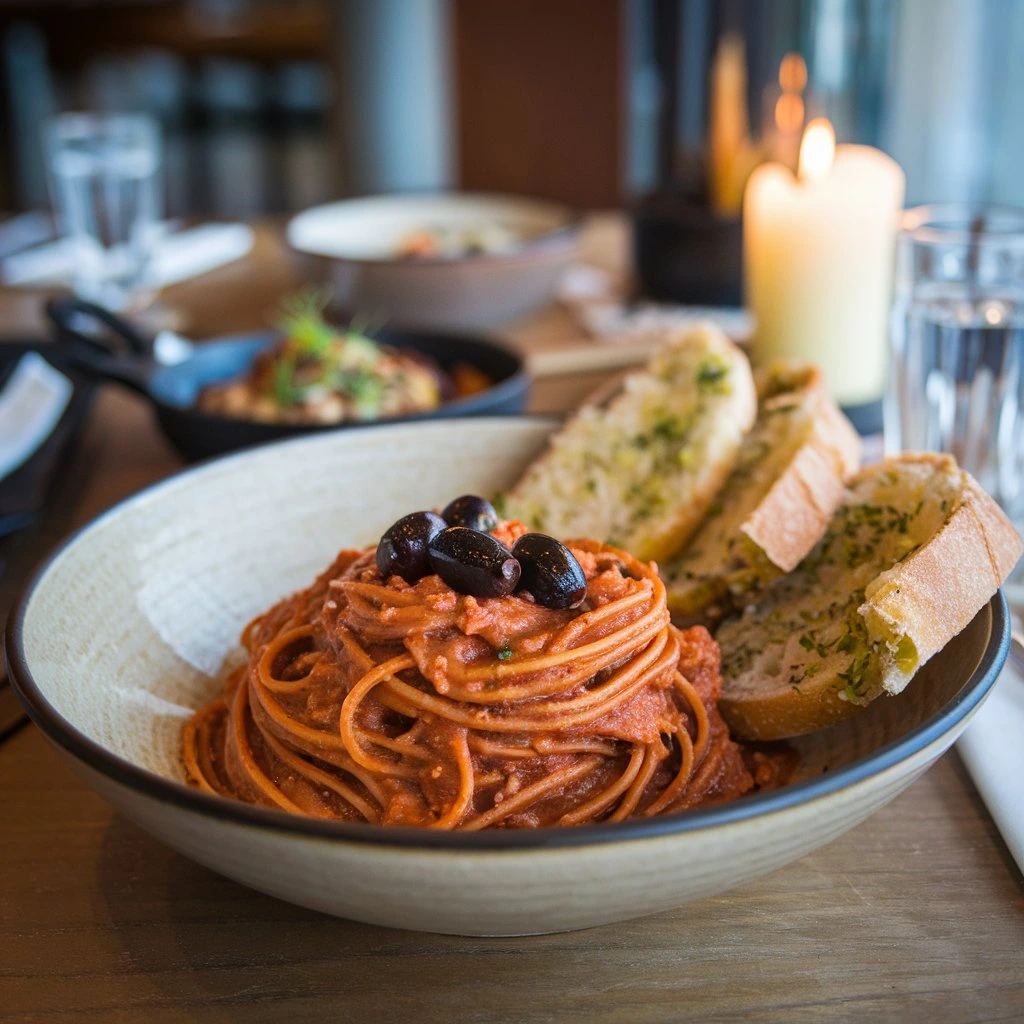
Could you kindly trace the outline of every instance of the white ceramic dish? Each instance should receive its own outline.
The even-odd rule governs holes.
[[[552,425],[546,420],[488,418],[342,431],[256,449],[190,470],[127,500],[74,537],[39,572],[10,620],[7,647],[12,678],[31,715],[99,793],[161,840],[198,861],[257,889],[329,913],[390,926],[466,934],[520,934],[577,928],[639,916],[710,895],[779,867],[841,834],[899,793],[951,745],[990,689],[1009,646],[1008,616],[1001,594],[981,611],[966,631],[931,661],[901,697],[876,701],[863,715],[800,742],[802,780],[778,791],[679,815],[606,826],[461,834],[322,822],[208,796],[183,785],[178,753],[183,718],[215,694],[218,672],[247,620],[290,591],[308,583],[342,546],[370,543],[399,515],[469,491],[490,492],[507,485],[543,443]]]
[[[286,230],[289,246],[313,260],[313,275],[330,279],[334,300],[347,311],[395,326],[453,330],[491,327],[530,312],[553,298],[559,279],[579,248],[579,221],[568,207],[524,198],[465,194],[379,196],[346,200],[309,209],[292,218]],[[429,227],[458,228],[497,222],[524,241],[509,252],[475,254],[462,257],[414,260],[396,258],[394,254],[401,241],[412,232]]]

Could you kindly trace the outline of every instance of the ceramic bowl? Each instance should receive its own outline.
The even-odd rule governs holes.
[[[519,418],[420,423],[311,436],[237,454],[182,473],[120,504],[71,539],[41,568],[11,618],[6,644],[13,683],[36,723],[71,759],[88,784],[160,840],[209,867],[266,893],[328,913],[394,927],[464,934],[522,934],[579,928],[636,917],[717,893],[779,867],[832,840],[896,796],[955,741],[988,692],[1006,655],[1009,636],[1005,603],[998,594],[900,697],[878,700],[860,716],[797,743],[802,760],[799,779],[788,787],[716,807],[613,825],[461,834],[324,822],[209,796],[185,786],[179,758],[180,728],[188,715],[218,692],[218,674],[247,620],[313,578],[342,546],[372,543],[395,518],[411,509],[442,505],[459,492],[492,492],[508,485],[546,440],[551,422]]]
[[[288,245],[307,258],[313,276],[331,281],[334,302],[349,312],[393,325],[440,330],[461,330],[491,327],[528,313],[553,299],[560,277],[579,249],[578,218],[565,206],[523,198],[464,194],[370,196],[327,204],[300,213],[287,224]],[[525,240],[508,253],[484,253],[455,258],[408,260],[393,255],[403,238],[426,227],[458,227],[498,223]]]

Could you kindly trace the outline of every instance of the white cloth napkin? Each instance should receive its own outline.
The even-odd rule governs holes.
[[[70,400],[73,389],[71,382],[37,353],[29,352],[21,358],[0,394],[0,479],[4,478],[28,460],[55,428]]]
[[[43,287],[63,284],[70,280],[73,244],[67,238],[54,241],[43,243],[5,257],[0,263],[0,280],[5,285],[17,287]]]
[[[1018,866],[1024,872],[1024,730],[1024,676],[1012,661],[1008,660],[1007,664],[988,698],[958,742],[957,749]]]
[[[164,235],[157,243],[146,274],[146,285],[155,288],[161,288],[203,274],[247,255],[254,245],[254,232],[250,226],[240,223],[212,223]],[[60,239],[13,254],[0,261],[0,281],[9,286],[36,287],[66,284],[71,280],[74,243],[67,239]]]
[[[749,339],[753,332],[753,317],[744,310],[725,307],[681,306],[650,303],[629,307],[616,303],[590,303],[577,308],[577,317],[589,335],[602,342],[616,342],[638,338],[647,338],[689,328],[700,322],[711,321],[730,337],[741,342]]]
[[[623,283],[603,269],[587,264],[576,264],[567,270],[559,286],[559,299],[566,305],[585,332],[597,341],[616,344],[657,340],[668,333],[687,328],[701,321],[711,321],[736,341],[748,340],[753,332],[753,317],[743,308],[694,306],[649,302],[628,305],[623,298]]]
[[[241,223],[216,224],[212,223],[165,236],[157,246],[149,267],[147,276],[150,286],[161,288],[205,273],[243,257],[251,251],[254,243],[253,228]]]

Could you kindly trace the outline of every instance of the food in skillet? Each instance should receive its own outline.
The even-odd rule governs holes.
[[[427,412],[449,400],[485,390],[493,382],[477,368],[460,363],[447,375],[436,363],[417,352],[376,342],[353,327],[334,327],[324,319],[322,298],[314,294],[294,299],[279,325],[284,339],[259,355],[245,376],[208,386],[200,394],[198,405],[201,410],[219,415],[271,423],[322,424],[371,421]]]

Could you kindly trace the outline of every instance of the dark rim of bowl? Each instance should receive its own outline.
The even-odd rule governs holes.
[[[956,697],[945,707],[902,738],[842,768],[819,777],[719,805],[657,817],[569,828],[547,827],[537,829],[454,832],[342,822],[306,817],[207,794],[182,782],[163,777],[123,759],[76,729],[48,702],[31,674],[23,646],[24,623],[34,592],[57,559],[84,534],[132,504],[147,499],[191,474],[204,473],[221,461],[243,459],[267,449],[263,446],[256,450],[225,455],[181,471],[126,498],[69,536],[43,561],[19,595],[6,627],[5,648],[12,687],[34,722],[53,743],[98,773],[156,800],[240,825],[294,833],[303,837],[371,844],[410,850],[447,850],[465,852],[493,852],[564,848],[661,837],[737,823],[832,795],[889,769],[936,741],[970,714],[990,691],[1008,654],[1010,639],[1009,613],[1005,595],[999,590],[987,605],[991,613],[991,632],[978,664]],[[281,441],[282,446],[309,442],[306,438]],[[500,422],[501,418],[489,417],[480,422]]]

